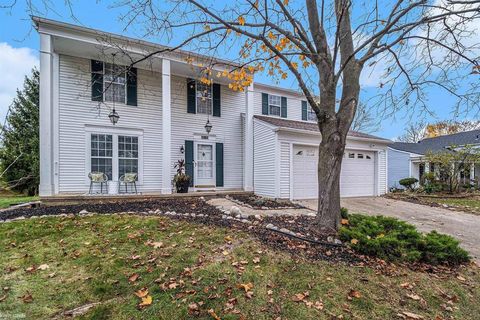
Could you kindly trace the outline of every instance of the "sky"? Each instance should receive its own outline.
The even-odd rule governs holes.
[[[12,9],[0,9],[0,120],[2,124],[9,106],[16,94],[17,88],[22,88],[24,77],[29,74],[32,68],[39,65],[39,36],[33,27],[26,8],[26,1],[18,0]],[[138,37],[142,34],[133,28],[124,31],[124,24],[118,20],[122,10],[114,6],[109,1],[83,0],[81,1],[73,1],[72,11],[64,6],[64,1],[58,1],[60,5],[46,9],[38,7],[41,16],[52,19],[134,37]],[[435,115],[422,113],[418,111],[402,110],[387,118],[378,118],[381,127],[374,134],[387,138],[393,139],[401,135],[409,123],[423,120],[430,122],[452,119],[452,107],[455,100],[445,92],[438,90],[430,92],[430,104],[434,106]],[[362,95],[367,96],[376,95],[379,73],[374,70],[362,75],[362,84],[363,90]],[[264,75],[258,75],[255,80],[264,83],[268,83],[287,88],[298,89],[297,84],[291,77],[279,83]],[[466,119],[470,120],[479,115],[472,114],[458,118],[460,120]]]

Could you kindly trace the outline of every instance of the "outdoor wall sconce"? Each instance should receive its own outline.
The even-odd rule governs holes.
[[[180,148],[180,153],[183,154],[184,154],[185,150],[183,144]]]
[[[114,107],[112,111],[108,116],[112,124],[115,125],[118,121],[120,117],[116,111]]]
[[[208,119],[207,122],[204,127],[205,127],[205,129],[208,135],[211,131],[212,127],[212,126],[209,121]]]

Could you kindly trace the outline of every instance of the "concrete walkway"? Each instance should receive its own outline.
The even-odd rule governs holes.
[[[382,215],[395,217],[411,223],[417,226],[420,231],[427,232],[432,230],[451,235],[460,240],[462,247],[469,251],[474,259],[480,263],[480,216],[458,211],[452,211],[444,208],[434,207],[380,197],[364,197],[360,198],[344,198],[340,201],[342,206],[348,208],[351,213],[363,213],[371,215]],[[317,200],[306,200],[299,202],[309,208],[316,209],[317,205]]]

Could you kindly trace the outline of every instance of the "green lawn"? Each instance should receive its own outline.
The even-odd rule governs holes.
[[[367,267],[352,267],[342,264],[309,261],[267,248],[246,234],[235,230],[182,222],[161,217],[113,216],[95,216],[91,217],[31,219],[0,224],[0,319],[47,319],[74,308],[93,302],[103,302],[82,315],[80,319],[215,319],[213,312],[221,319],[327,319],[341,315],[346,319],[396,319],[399,312],[411,312],[422,315],[427,319],[477,319],[480,312],[480,275],[476,267],[463,267],[459,275],[439,275],[415,272],[400,267],[394,268],[394,275],[381,275]],[[140,300],[133,292],[145,287],[152,298],[151,305],[139,309]]]
[[[12,205],[17,204],[33,201],[40,199],[36,196],[3,196],[1,197],[0,198],[0,209],[3,208],[7,208]]]

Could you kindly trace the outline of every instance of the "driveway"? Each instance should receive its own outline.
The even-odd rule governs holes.
[[[462,247],[469,251],[474,259],[480,263],[480,216],[457,211],[453,211],[443,208],[433,207],[380,197],[364,197],[360,198],[342,198],[341,205],[353,213],[362,213],[370,215],[382,215],[395,217],[406,221],[416,225],[418,229],[424,232],[428,232],[432,230],[451,235],[460,240]],[[300,202],[307,207],[315,210],[317,205],[317,200],[305,200]]]

